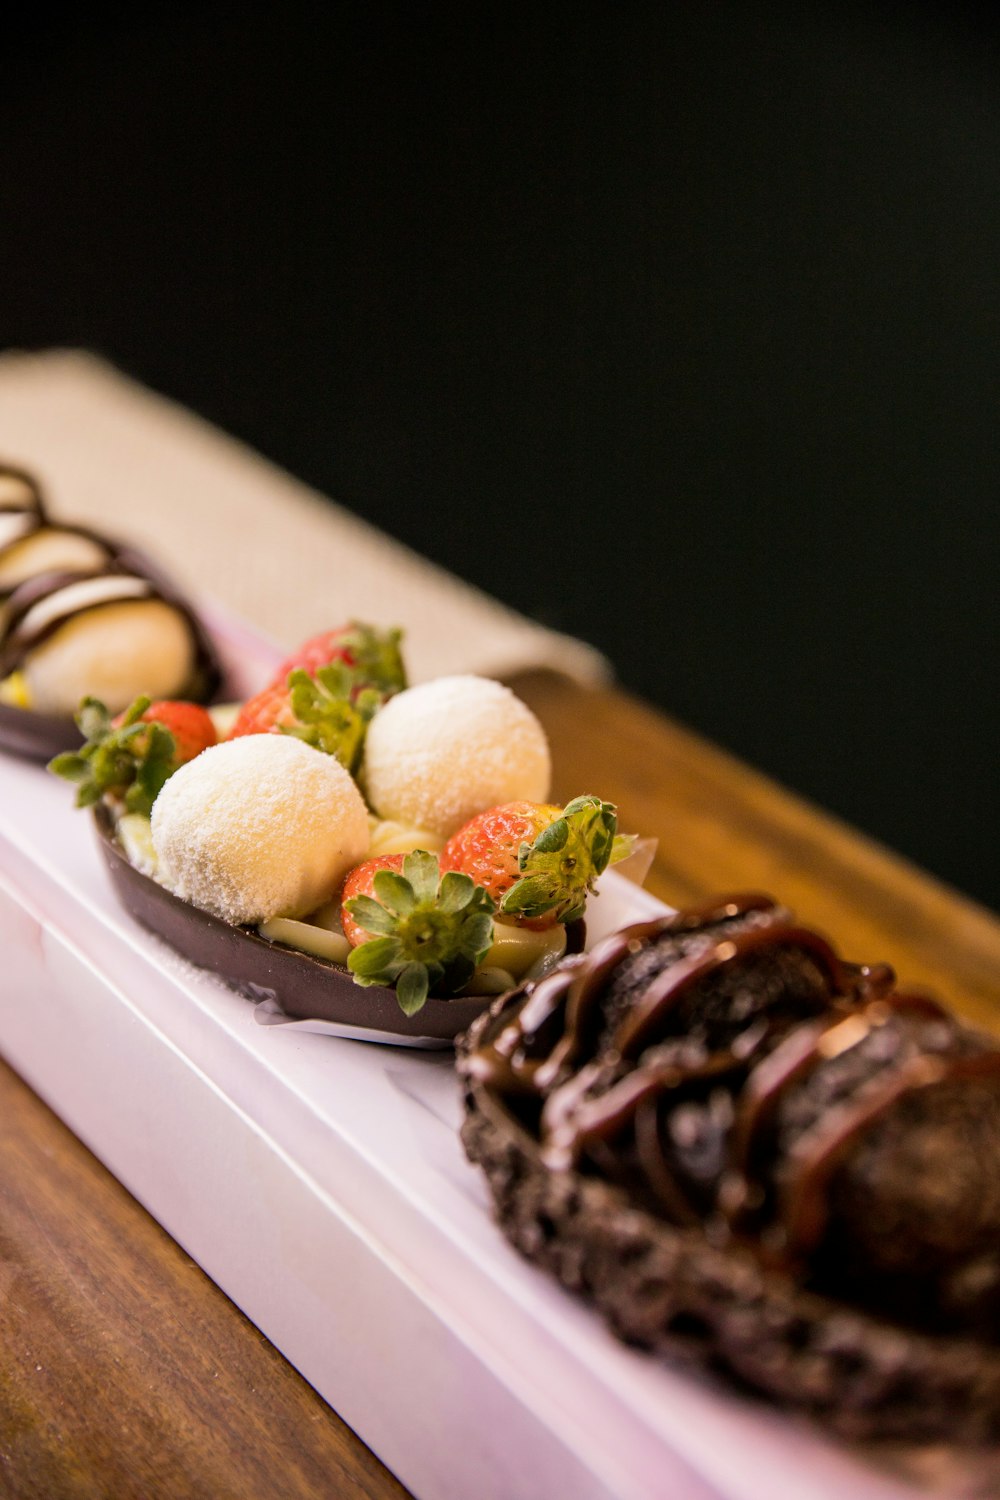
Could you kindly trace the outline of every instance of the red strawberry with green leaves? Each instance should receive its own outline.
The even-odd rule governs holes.
[[[516,801],[485,810],[457,831],[447,842],[440,860],[444,869],[464,872],[485,888],[497,903],[499,918],[540,929],[582,916],[589,891],[608,864],[625,856],[633,841],[617,834],[617,809],[612,805],[590,795],[576,798],[561,809],[557,805]]]
[[[174,739],[174,770],[217,742],[216,727],[208,710],[202,705],[180,700],[157,700],[151,702],[139,715],[138,721],[148,724],[157,724],[169,731]],[[116,716],[112,722],[115,728],[123,727],[131,709]]]
[[[376,688],[385,698],[406,687],[407,680],[400,650],[402,631],[394,628],[382,633],[369,625],[359,622],[351,623],[325,631],[307,640],[284,662],[275,675],[272,686],[284,687],[292,670],[301,669],[314,676],[322,667],[339,664],[350,669],[354,694],[366,687]]]
[[[295,735],[316,748],[334,756],[353,774],[359,764],[368,723],[384,700],[382,693],[368,686],[357,691],[352,669],[339,664],[320,667],[313,675],[301,668],[293,668],[285,685],[272,684],[244,704],[229,734],[230,739],[252,734],[279,732]]]
[[[372,857],[352,869],[345,878],[340,894],[341,922],[344,934],[352,948],[360,946],[375,934],[366,930],[352,915],[347,903],[359,896],[374,897],[374,878],[381,869],[401,873],[405,855],[400,853]]]
[[[94,698],[85,698],[75,719],[86,742],[78,752],[67,752],[52,759],[48,769],[77,784],[77,807],[91,806],[106,796],[121,801],[127,811],[148,815],[157,794],[174,770],[217,742],[216,728],[204,706],[178,700],[153,700],[141,695],[123,712],[111,718],[104,704]]]
[[[489,895],[468,876],[454,871],[440,873],[437,855],[420,850],[405,854],[381,856],[364,862],[348,874],[342,893],[343,929],[353,947],[347,963],[358,984],[395,986],[399,1006],[407,1016],[420,1011],[430,993],[444,998],[457,993],[469,980],[492,943],[494,903]]]

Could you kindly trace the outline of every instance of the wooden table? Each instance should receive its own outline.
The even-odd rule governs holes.
[[[242,1500],[353,1495],[385,1499],[406,1491],[212,1283],[9,1069],[0,1064],[0,1494],[20,1500],[67,1500],[95,1496],[126,1500]],[[551,737],[560,798],[591,790],[619,803],[622,826],[657,836],[658,853],[648,886],[676,905],[725,890],[765,889],[789,902],[803,920],[829,933],[849,958],[890,961],[909,985],[932,988],[980,1024],[997,1025],[1000,921],[667,719],[615,690],[590,691],[548,674],[532,674],[512,684],[542,717]]]

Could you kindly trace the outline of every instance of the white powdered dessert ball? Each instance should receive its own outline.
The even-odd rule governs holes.
[[[177,896],[233,924],[255,924],[276,916],[302,917],[330,897],[349,869],[365,858],[370,838],[366,806],[351,776],[336,759],[291,736],[269,733],[239,737],[207,749],[172,775],[152,805],[151,830],[160,881]]]
[[[369,724],[362,777],[370,803],[379,817],[416,825],[446,837],[483,809],[513,800],[546,801],[549,792],[551,765],[546,733],[532,711],[503,684],[471,674],[438,678],[405,690],[388,701]]]

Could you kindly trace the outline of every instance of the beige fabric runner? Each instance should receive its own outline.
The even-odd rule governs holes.
[[[413,680],[464,670],[496,676],[544,665],[591,683],[609,677],[609,665],[594,647],[545,629],[483,594],[321,496],[200,418],[137,384],[91,353],[58,351],[0,354],[0,457],[34,471],[45,486],[53,519],[91,525],[143,547],[192,595],[217,602],[288,649],[311,634],[353,618],[405,627],[407,660]]]

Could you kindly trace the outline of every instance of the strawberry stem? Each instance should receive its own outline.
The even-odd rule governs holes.
[[[120,799],[128,812],[149,815],[154,800],[175,768],[175,738],[161,723],[143,721],[141,715],[151,706],[149,696],[140,696],[129,706],[116,725],[101,700],[90,697],[83,699],[75,720],[86,741],[79,751],[60,754],[47,764],[51,772],[77,785],[76,807],[90,807],[106,796]]]
[[[451,871],[440,876],[437,855],[419,849],[406,855],[401,871],[377,870],[373,882],[374,896],[357,895],[346,902],[346,911],[371,937],[350,952],[348,966],[359,985],[394,985],[401,1010],[409,1016],[419,1012],[432,992],[444,998],[457,993],[467,982],[492,943],[494,902],[485,890],[466,875]]]
[[[533,920],[546,916],[565,924],[583,915],[587,897],[597,878],[611,862],[616,842],[617,808],[595,796],[581,796],[568,803],[560,815],[544,828],[532,843],[522,842],[517,856],[521,877],[505,894],[500,904],[499,915],[524,920]]]

